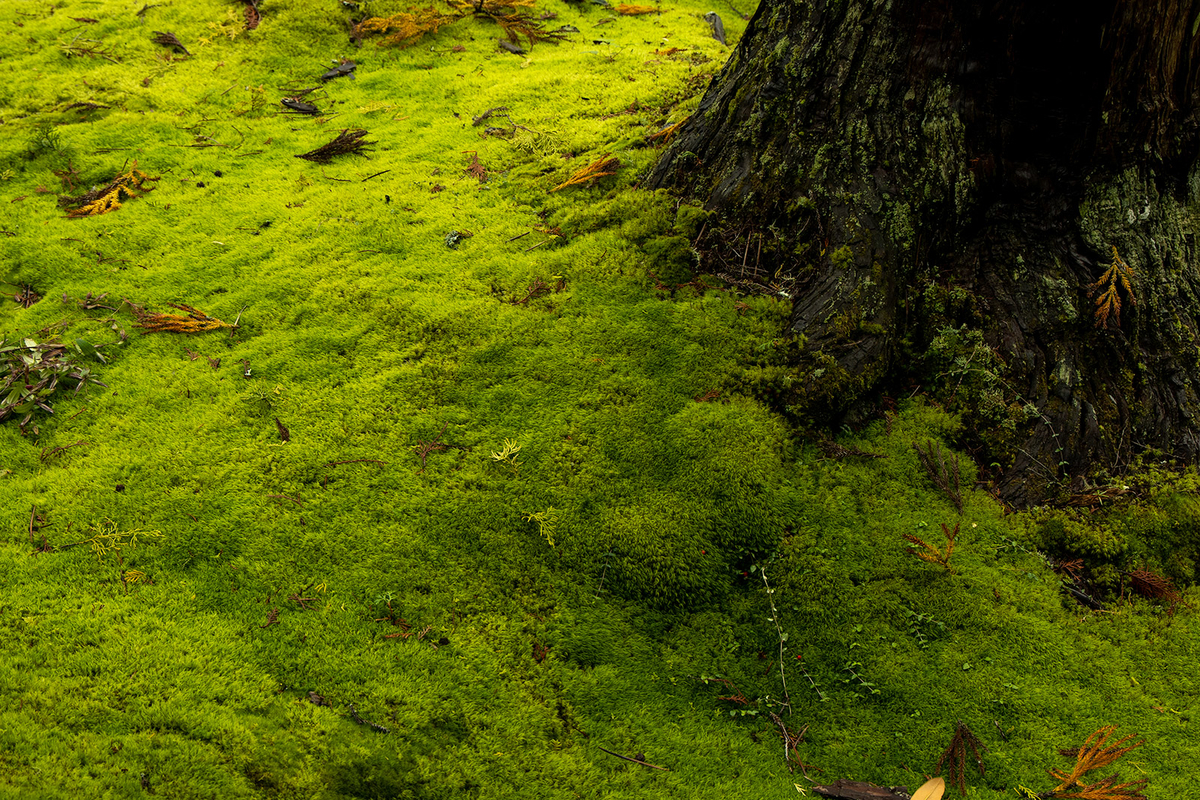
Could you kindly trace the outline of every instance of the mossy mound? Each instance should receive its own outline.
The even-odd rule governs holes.
[[[702,88],[730,51],[711,38],[702,6],[686,3],[631,17],[599,4],[543,6],[541,25],[581,31],[517,55],[498,47],[496,23],[470,15],[401,50],[346,36],[361,8],[320,0],[263,5],[253,30],[242,7],[184,1],[161,6],[71,1],[0,6],[0,194],[6,214],[0,230],[0,334],[24,352],[50,343],[106,385],[62,381],[22,428],[19,417],[0,421],[0,572],[6,579],[0,602],[0,766],[9,795],[112,797],[777,797],[808,785],[782,761],[777,715],[791,733],[810,726],[798,755],[836,777],[913,787],[935,766],[956,718],[967,722],[991,749],[972,795],[1001,798],[1020,784],[1046,789],[1045,769],[1102,724],[1117,723],[1148,738],[1138,766],[1164,794],[1186,794],[1191,733],[1193,614],[1139,598],[1094,615],[1070,605],[1039,547],[1052,522],[1004,515],[951,444],[962,436],[962,421],[916,397],[829,443],[799,436],[775,402],[799,379],[786,365],[788,302],[780,293],[691,275],[691,245],[711,219],[664,193],[634,188],[656,156],[657,134],[696,109]],[[1185,584],[1196,486],[1180,482],[1104,519],[1104,534]],[[69,218],[55,196],[84,197],[136,169],[149,176],[107,213]],[[934,442],[960,467],[962,514],[922,468],[912,444]],[[945,551],[942,524],[959,531],[949,570],[908,554],[906,533]],[[295,158],[361,128],[373,144],[322,164]],[[621,161],[615,173],[554,190],[607,153]],[[281,98],[316,105],[318,115],[290,115]],[[319,77],[349,58],[355,77]],[[745,22],[722,10],[732,42]],[[153,40],[170,31],[191,54]],[[399,3],[379,3],[373,15],[405,13]]]

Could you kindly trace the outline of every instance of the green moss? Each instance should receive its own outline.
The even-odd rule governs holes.
[[[712,215],[701,207],[681,203],[676,213],[675,229],[681,236],[690,241],[697,239]]]
[[[1091,526],[1066,516],[1054,516],[1045,520],[1038,528],[1033,542],[1035,546],[1048,552],[1087,556],[1110,562],[1119,557],[1125,550],[1125,542],[1109,530],[1096,526]]]
[[[1181,716],[1147,712],[1153,704],[1188,712],[1195,619],[1181,608],[1166,626],[1153,607],[1082,619],[1064,601],[1034,541],[1094,548],[1096,581],[1145,565],[1184,583],[1194,571],[1195,477],[1156,475],[1143,499],[1094,522],[1006,516],[983,491],[967,491],[962,519],[917,464],[912,441],[955,442],[964,420],[915,401],[838,440],[884,458],[832,457],[793,430],[802,400],[841,404],[872,382],[786,334],[791,305],[779,296],[654,289],[648,271],[691,268],[690,243],[713,218],[666,195],[631,188],[656,155],[639,143],[658,126],[644,110],[674,103],[696,65],[660,56],[663,42],[722,59],[694,4],[602,25],[607,46],[591,43],[598,11],[553,9],[585,33],[572,42],[537,44],[524,60],[495,49],[492,23],[464,19],[409,50],[345,47],[345,11],[316,0],[263,6],[263,25],[244,33],[240,9],[187,2],[147,7],[143,26],[117,1],[2,5],[0,60],[21,78],[0,83],[1,274],[43,296],[32,307],[0,303],[0,335],[96,344],[105,387],[59,387],[37,435],[0,423],[0,569],[8,585],[0,601],[0,765],[13,795],[224,797],[773,797],[795,791],[767,716],[790,693],[789,725],[811,725],[801,755],[827,776],[912,787],[933,767],[954,718],[1010,735],[972,793],[999,799],[1019,783],[1042,789],[1056,750],[1113,721],[1148,738],[1142,768],[1156,791],[1184,795],[1191,786],[1170,767],[1197,746]],[[53,195],[105,183],[135,158],[158,188],[103,217],[65,220]],[[955,317],[972,303],[951,290],[939,295],[949,327],[937,368],[968,380],[985,355]],[[130,304],[165,313],[187,303],[239,327],[188,336],[143,333]],[[277,116],[274,103],[347,54],[359,63],[356,80],[336,78],[309,95],[323,119]],[[927,538],[961,520],[954,576],[908,555],[905,532]],[[375,149],[322,166],[294,158],[353,126],[368,128]],[[99,556],[81,541],[105,525],[162,532],[162,538]],[[550,190],[606,152],[622,160],[618,174],[592,185]],[[507,137],[485,134],[471,119],[501,105],[521,128]],[[165,60],[149,29],[174,31],[194,55]],[[847,335],[875,334],[866,299],[837,326]],[[552,546],[528,516],[552,507],[559,513]],[[85,38],[101,41],[114,60],[62,52]],[[594,744],[671,768],[663,773],[607,756]],[[495,459],[507,440],[520,446],[518,470]],[[488,181],[467,173],[474,154]],[[447,232],[471,233],[450,250]]]
[[[689,239],[681,236],[656,237],[643,246],[650,259],[649,266],[661,282],[668,285],[688,282],[692,277],[692,271],[697,264],[697,257]]]
[[[854,256],[853,252],[849,246],[844,245],[829,254],[830,262],[838,269],[846,269],[854,264]]]

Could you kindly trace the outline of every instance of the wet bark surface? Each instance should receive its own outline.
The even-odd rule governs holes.
[[[1195,240],[1200,204],[1197,146],[1198,0],[1045,3],[786,0],[762,3],[735,52],[654,169],[647,185],[675,188],[715,213],[696,243],[706,271],[770,285],[793,298],[791,329],[801,346],[793,364],[800,388],[787,404],[814,418],[836,422],[854,417],[872,397],[917,382],[937,384],[929,373],[948,331],[978,331],[982,346],[960,354],[952,369],[990,384],[991,410],[974,408],[976,437],[963,443],[1004,467],[997,488],[1010,503],[1034,502],[1120,469],[1147,447],[1193,461],[1200,453],[1200,286]],[[1127,288],[1116,271],[1113,293],[1101,279],[1117,260],[1133,271]]]

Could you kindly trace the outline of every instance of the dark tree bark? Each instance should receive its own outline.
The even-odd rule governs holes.
[[[647,185],[678,189],[713,212],[697,242],[704,271],[769,284],[792,297],[795,390],[782,400],[807,416],[844,419],[861,413],[869,398],[907,382],[944,388],[943,399],[968,403],[966,444],[1005,468],[998,484],[1003,498],[1019,503],[1043,498],[1125,465],[1147,447],[1194,461],[1200,450],[1200,285],[1195,237],[1200,218],[1200,171],[1197,167],[1200,0],[763,0],[730,59],[656,165]],[[1097,286],[1114,261],[1133,270],[1117,270]]]

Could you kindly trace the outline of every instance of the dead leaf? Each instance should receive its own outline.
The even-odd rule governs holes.
[[[941,777],[934,777],[926,782],[916,790],[912,796],[911,800],[941,800],[945,790],[945,780]]]

